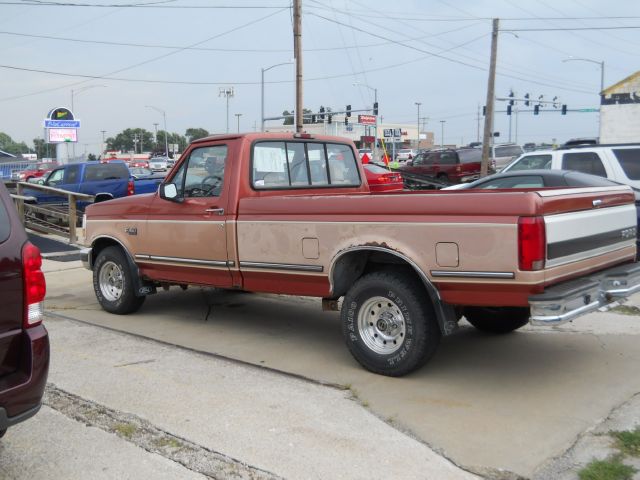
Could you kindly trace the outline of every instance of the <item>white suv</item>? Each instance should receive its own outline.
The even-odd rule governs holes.
[[[492,146],[490,151],[491,161],[496,171],[500,171],[513,160],[525,152],[522,147],[516,144],[497,144]]]
[[[538,169],[557,169],[572,170],[604,177],[640,189],[640,144],[625,144],[623,145],[595,145],[528,152],[522,155],[502,170],[503,172],[519,170]]]

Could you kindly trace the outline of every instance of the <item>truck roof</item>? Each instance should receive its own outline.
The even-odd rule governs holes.
[[[353,143],[349,138],[334,136],[308,134],[304,132],[300,134],[292,132],[249,132],[251,133],[231,134],[233,133],[212,135],[199,139],[193,141],[192,144],[204,143],[213,140],[231,140],[245,137],[248,141],[260,140],[311,140],[315,139],[323,141],[328,141],[342,143]]]

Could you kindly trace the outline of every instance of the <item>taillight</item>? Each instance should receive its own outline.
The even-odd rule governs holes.
[[[39,324],[43,320],[44,306],[44,300],[46,292],[46,284],[44,275],[41,269],[42,262],[40,250],[30,242],[26,242],[22,249],[23,289],[23,293],[25,310],[23,325],[25,329]]]
[[[534,271],[543,269],[545,264],[546,250],[546,233],[544,219],[539,215],[534,217],[520,217],[518,221],[518,237],[519,259],[519,269],[525,271]]]
[[[127,190],[127,195],[130,196],[135,194],[135,190],[134,181],[130,179],[128,183]]]

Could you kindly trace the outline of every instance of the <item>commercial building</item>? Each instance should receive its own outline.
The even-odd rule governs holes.
[[[640,142],[640,70],[601,92],[600,123],[600,143],[631,143]]]

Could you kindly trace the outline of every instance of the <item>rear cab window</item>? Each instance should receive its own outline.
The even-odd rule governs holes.
[[[85,169],[85,182],[93,181],[116,180],[128,179],[130,175],[128,168],[124,163],[118,163],[113,162],[109,163],[98,163],[94,165],[87,165]]]
[[[460,163],[464,164],[471,163],[480,163],[482,159],[482,151],[478,149],[470,149],[468,150],[459,150],[457,153],[460,160]]]
[[[359,186],[361,182],[356,160],[352,150],[348,145],[334,143],[316,142],[272,141],[261,141],[254,144],[252,150],[252,187],[259,190],[280,189],[342,187]]]

